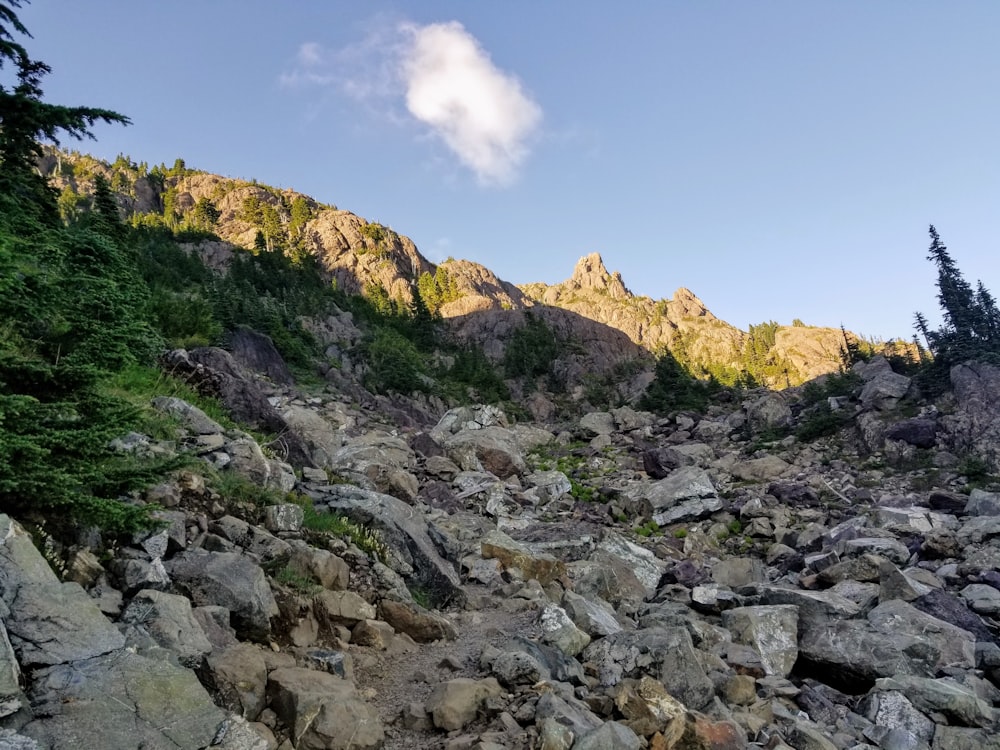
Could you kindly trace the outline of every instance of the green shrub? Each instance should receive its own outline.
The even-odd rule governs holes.
[[[378,531],[369,527],[355,522],[339,514],[317,511],[309,497],[302,495],[294,495],[286,498],[303,508],[304,514],[303,527],[317,533],[326,533],[349,540],[361,550],[383,562],[388,558],[388,547]]]
[[[819,379],[808,382],[803,387],[801,395],[804,404],[808,407],[832,397],[843,397],[852,396],[861,384],[861,379],[859,375],[851,370],[846,372],[832,373]]]
[[[385,393],[391,391],[406,393],[428,390],[428,385],[422,376],[426,374],[426,367],[423,357],[413,344],[392,328],[382,328],[376,332],[374,338],[365,347],[366,361],[370,369],[365,384],[374,390]]]
[[[251,505],[261,509],[267,506],[282,502],[281,492],[261,486],[238,472],[224,470],[217,473],[209,479],[209,485],[222,496],[223,501],[228,505],[235,503]]]
[[[669,351],[664,351],[657,359],[653,380],[641,398],[638,405],[640,409],[663,414],[680,410],[704,411],[707,407],[709,398],[709,386],[691,377]]]
[[[851,418],[844,409],[833,411],[827,403],[819,403],[810,409],[805,418],[795,427],[795,435],[800,441],[807,442],[826,436],[834,434],[850,422]]]
[[[144,486],[183,462],[179,459],[141,460],[126,454],[118,454],[107,448],[111,440],[127,432],[138,416],[130,405],[101,391],[98,371],[92,368],[66,364],[53,366],[43,362],[21,358],[9,352],[0,352],[0,465],[10,469],[0,473],[0,510],[15,514],[41,513],[68,524],[96,525],[116,534],[154,526],[149,506],[137,506],[118,499],[127,492]]]
[[[635,530],[638,535],[644,537],[648,537],[662,533],[658,524],[652,520],[648,520],[646,523],[640,526]]]
[[[306,596],[313,596],[322,591],[322,586],[316,581],[310,577],[302,574],[293,569],[288,566],[284,566],[277,571],[274,576],[275,580],[279,583],[293,589]]]
[[[505,370],[510,377],[536,377],[550,373],[553,364],[560,352],[560,344],[554,333],[544,320],[526,312],[524,325],[512,333],[506,347],[503,361]]]

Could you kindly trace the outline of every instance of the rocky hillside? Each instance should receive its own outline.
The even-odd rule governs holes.
[[[1,746],[12,748],[226,748],[230,750],[401,748],[662,748],[666,750],[1000,748],[1000,484],[1000,369],[971,363],[952,370],[953,390],[934,404],[920,401],[909,380],[878,358],[828,387],[752,393],[746,401],[664,419],[625,407],[564,422],[511,423],[497,407],[478,405],[437,413],[415,404],[405,423],[341,388],[307,392],[252,371],[266,340],[229,353],[214,348],[172,352],[169,370],[217,397],[242,421],[280,435],[268,446],[173,396],[153,400],[177,432],[169,439],[134,433],[115,441],[119,451],[161,455],[184,450],[190,466],[132,501],[158,503],[162,528],[108,548],[94,532],[82,532],[73,545],[40,544],[10,517],[0,517]]]
[[[694,293],[683,287],[676,290],[671,299],[654,300],[648,297],[637,297],[628,290],[620,274],[608,272],[600,255],[595,253],[579,259],[570,279],[554,285],[535,283],[520,287],[527,297],[543,304],[570,310],[624,332],[630,340],[651,351],[670,350],[686,365],[709,372],[725,369],[738,371],[747,366],[745,353],[749,334],[717,318]],[[779,388],[800,384],[824,374],[836,371],[840,366],[845,334],[841,329],[800,326],[777,326],[773,342],[769,342],[765,356],[781,366],[763,384]],[[858,342],[857,336],[847,333],[850,342]]]
[[[635,357],[635,344],[644,350],[639,359],[649,361],[648,353],[669,349],[691,371],[732,382],[749,367],[759,383],[779,388],[801,383],[839,368],[845,335],[838,329],[774,326],[752,360],[747,359],[747,342],[753,335],[716,318],[690,290],[679,288],[670,300],[633,296],[618,273],[610,275],[598,253],[581,258],[569,279],[556,285],[528,284],[519,289],[477,263],[451,259],[437,266],[422,256],[411,240],[391,229],[299,193],[186,169],[182,164],[151,171],[122,158],[111,166],[83,156],[50,151],[40,167],[62,193],[61,206],[71,215],[79,194],[89,191],[94,174],[103,174],[117,189],[122,209],[142,222],[160,222],[169,227],[217,235],[221,242],[204,239],[189,245],[211,268],[224,269],[234,248],[268,247],[293,256],[315,256],[325,278],[350,295],[382,290],[388,299],[410,303],[414,284],[433,279],[447,281],[450,293],[434,307],[452,324],[457,335],[481,343],[495,360],[502,357],[512,316],[501,313],[542,306],[570,312],[569,316],[547,311],[545,317],[556,321],[560,334],[584,347],[597,340],[600,350],[582,368],[606,374],[624,360]],[[595,323],[625,334],[597,333]]]

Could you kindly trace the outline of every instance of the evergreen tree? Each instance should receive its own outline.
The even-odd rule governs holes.
[[[94,192],[90,223],[97,231],[110,237],[120,243],[125,239],[126,227],[122,222],[117,201],[106,178],[100,174],[96,174],[94,181]]]
[[[410,339],[419,350],[428,351],[434,347],[436,339],[436,323],[435,318],[424,301],[418,285],[411,285],[412,302],[410,309]]]
[[[654,373],[654,378],[638,403],[640,409],[664,414],[676,410],[685,409],[703,411],[708,404],[709,387],[691,376],[678,361],[669,350],[665,350],[658,356]]]
[[[964,278],[932,224],[929,229],[931,242],[927,258],[936,265],[938,272],[938,300],[942,311],[943,325],[937,330],[931,330],[926,319],[919,311],[915,316],[915,327],[925,340],[932,359],[921,378],[923,387],[931,394],[940,392],[946,387],[951,366],[970,359],[1000,361],[1000,312],[992,295],[980,281],[974,289]]]
[[[71,107],[42,102],[41,80],[52,70],[46,63],[31,59],[27,51],[13,36],[15,32],[30,38],[30,34],[16,16],[14,9],[21,7],[21,0],[0,1],[0,69],[9,64],[15,71],[16,84],[11,87],[0,84],[0,192],[19,195],[30,199],[29,206],[44,206],[41,216],[53,222],[57,217],[54,192],[34,169],[35,160],[42,155],[41,139],[58,144],[58,135],[65,133],[74,138],[93,137],[90,128],[98,122],[129,124],[128,118],[110,110],[88,107]]]
[[[927,257],[938,267],[938,298],[944,318],[945,328],[937,334],[939,346],[946,343],[951,355],[957,358],[972,355],[972,338],[977,322],[976,306],[973,291],[950,256],[946,247],[940,239],[935,228],[932,224],[929,228],[931,243]]]
[[[136,275],[134,262],[108,181],[96,177],[93,210],[79,226],[63,227],[54,193],[32,164],[41,153],[40,139],[53,140],[62,132],[78,138],[90,135],[89,127],[96,121],[128,123],[126,118],[109,110],[54,105],[41,101],[40,81],[50,68],[30,58],[11,33],[28,34],[11,9],[20,7],[19,0],[0,1],[0,66],[14,65],[17,83],[11,90],[0,85],[0,475],[0,511],[40,515],[53,526],[95,522],[113,531],[127,531],[149,524],[148,509],[119,502],[119,495],[151,479],[151,472],[163,470],[111,453],[106,444],[134,424],[134,413],[120,401],[105,395],[107,371],[151,356],[159,341],[143,320],[146,287]]]
[[[513,331],[506,345],[503,362],[505,370],[510,377],[537,377],[542,375],[551,374],[553,364],[560,354],[561,348],[559,340],[554,332],[543,319],[527,311],[524,313],[525,325]]]
[[[221,214],[213,202],[208,198],[204,196],[199,198],[192,210],[189,220],[191,227],[197,230],[205,232],[212,232],[215,228]]]

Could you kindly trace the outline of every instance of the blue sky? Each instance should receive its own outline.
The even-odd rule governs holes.
[[[764,320],[838,326],[880,338],[910,337],[916,309],[937,320],[933,267],[926,261],[927,225],[933,222],[965,275],[1000,294],[1000,44],[1000,2],[887,0],[642,1],[616,4],[586,0],[471,2],[192,0],[154,2],[37,0],[18,12],[32,33],[28,52],[54,67],[44,86],[49,101],[112,108],[132,118],[131,128],[97,128],[99,142],[70,145],[108,159],[120,152],[154,164],[182,157],[192,167],[298,190],[406,233],[433,262],[452,256],[481,262],[512,283],[563,281],[581,256],[597,251],[633,292],[661,298],[686,285],[718,316],[741,328]]]

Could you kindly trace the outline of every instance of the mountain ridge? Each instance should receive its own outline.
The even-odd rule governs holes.
[[[503,280],[483,264],[451,258],[437,265],[426,258],[409,238],[392,229],[295,191],[188,169],[179,161],[170,171],[163,167],[147,172],[124,156],[111,165],[89,157],[49,151],[40,167],[68,202],[67,194],[85,194],[94,174],[101,173],[116,187],[122,210],[145,221],[161,218],[169,227],[190,226],[215,235],[231,248],[204,239],[188,246],[218,271],[237,248],[274,247],[289,255],[314,255],[324,279],[349,294],[367,294],[380,287],[388,298],[409,305],[420,279],[444,272],[454,292],[435,309],[457,336],[482,343],[490,358],[503,358],[504,338],[492,338],[504,313],[548,306],[575,314],[571,317],[549,312],[547,318],[560,319],[560,334],[580,340],[596,339],[582,319],[614,328],[651,355],[669,351],[693,374],[732,384],[745,370],[759,383],[778,388],[801,383],[840,368],[845,345],[860,343],[860,336],[838,329],[762,324],[766,329],[744,331],[717,317],[692,291],[681,285],[668,300],[633,295],[619,272],[609,272],[600,253],[582,255],[567,280],[553,284],[538,282],[516,285]],[[633,350],[628,347],[616,354],[610,351],[588,365],[605,372]],[[490,316],[477,323],[468,317],[489,312]]]

